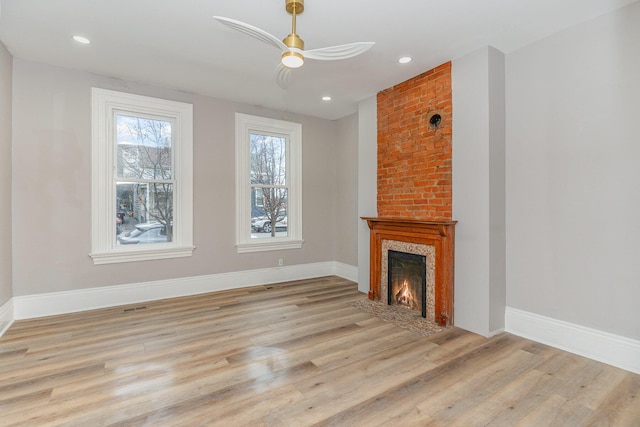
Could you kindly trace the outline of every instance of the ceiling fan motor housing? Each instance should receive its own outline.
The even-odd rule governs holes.
[[[289,34],[284,40],[283,38],[283,42],[287,47],[292,48],[296,48],[302,50],[304,50],[304,41],[296,34]]]

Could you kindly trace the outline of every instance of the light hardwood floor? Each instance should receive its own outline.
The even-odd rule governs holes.
[[[0,426],[62,425],[83,426],[128,425],[304,426],[313,425],[355,426],[518,426],[640,426],[640,376],[505,333],[488,339],[454,327],[432,337],[421,337],[355,309],[350,302],[367,297],[351,282],[334,276],[58,316],[15,322],[0,340]]]

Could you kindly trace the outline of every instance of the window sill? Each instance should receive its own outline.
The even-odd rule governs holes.
[[[191,257],[195,246],[187,246],[185,247],[176,247],[168,249],[156,249],[129,251],[118,251],[99,253],[92,253],[88,255],[93,259],[94,265],[110,264],[117,263],[132,262],[176,258]]]
[[[237,253],[248,253],[266,251],[276,250],[295,249],[301,249],[304,240],[287,240],[285,241],[276,241],[253,243],[245,243],[237,244]]]

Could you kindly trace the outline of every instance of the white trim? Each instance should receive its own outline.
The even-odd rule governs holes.
[[[272,238],[265,238],[261,239],[269,241],[262,242],[239,244],[236,245],[238,253],[246,253],[275,250],[298,249],[302,247],[303,240],[286,240],[283,238],[274,237]]]
[[[236,245],[238,253],[245,253],[274,250],[295,249],[300,249],[304,241],[302,237],[302,125],[298,123],[255,116],[240,113],[236,113],[235,118],[236,131],[235,140],[236,172]],[[251,230],[249,221],[252,209],[250,201],[247,196],[251,187],[250,177],[251,173],[249,140],[251,133],[261,133],[280,136],[286,139],[286,180],[288,195],[287,213],[288,221],[287,236],[279,237],[271,237],[256,239],[251,237]]]
[[[358,281],[358,267],[346,264],[339,262],[335,262],[335,272],[334,274],[338,276],[357,283]]]
[[[505,313],[505,323],[507,332],[595,360],[633,372],[640,374],[640,341],[582,326],[528,312],[513,308],[507,307]]]
[[[95,265],[129,262],[175,258],[188,257],[192,256],[192,253],[195,248],[194,246],[184,247],[174,247],[169,249],[165,248],[151,249],[147,249],[150,245],[146,245],[140,248],[145,249],[133,252],[129,251],[114,251],[110,253],[90,254]]]
[[[91,205],[92,219],[90,256],[96,264],[102,264],[192,256],[193,248],[193,108],[192,104],[102,89],[93,87],[92,92],[92,184]],[[116,246],[115,241],[115,198],[113,180],[115,171],[113,121],[117,111],[166,118],[174,123],[175,142],[172,149],[174,158],[174,197],[175,227],[174,240],[169,243],[150,245],[134,245]]]
[[[504,328],[500,328],[496,330],[494,330],[489,332],[486,336],[488,338],[498,335],[505,332]]]
[[[339,273],[357,270],[356,267],[334,262],[315,263],[217,274],[111,286],[15,297],[13,299],[15,319],[25,319],[76,312],[143,302],[167,298],[194,295],[211,292],[289,281],[336,275],[343,276]]]
[[[9,299],[8,301],[3,304],[0,308],[0,338],[4,334],[9,327],[10,327],[14,320],[14,310],[13,299]]]

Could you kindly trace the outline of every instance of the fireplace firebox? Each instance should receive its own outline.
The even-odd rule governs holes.
[[[423,318],[426,318],[426,257],[422,255],[414,254],[392,250],[388,250],[388,289],[387,301],[389,305],[397,305],[411,310],[420,311]]]

